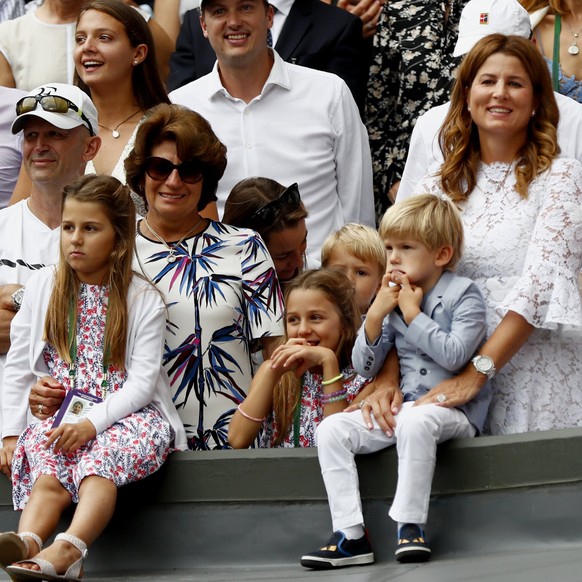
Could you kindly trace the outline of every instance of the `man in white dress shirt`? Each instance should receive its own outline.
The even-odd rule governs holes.
[[[349,221],[374,226],[371,161],[367,134],[350,91],[345,82],[335,75],[283,62],[277,53],[267,47],[267,32],[273,24],[273,8],[262,0],[204,0],[201,7],[201,26],[217,56],[217,63],[211,73],[170,93],[171,100],[195,110],[209,121],[220,140],[228,147],[228,163],[226,171],[218,187],[218,208],[221,216],[229,191],[241,179],[254,176],[269,177],[285,185],[298,182],[303,202],[309,211],[308,228],[308,254],[318,259],[321,246],[327,235]]]
[[[517,0],[471,0],[463,10],[459,26],[459,36],[455,50],[455,56],[465,55],[480,40],[490,34],[497,33],[520,36],[530,39],[531,29],[529,15]],[[448,112],[450,102],[431,109],[417,119],[412,135],[407,158],[396,200],[402,200],[412,195],[415,186],[426,174],[437,172],[444,160],[438,140],[438,134]],[[562,156],[577,159],[582,162],[582,104],[559,93],[554,93],[560,112],[560,122],[558,128],[558,140]],[[483,22],[482,14],[487,14],[486,25]]]

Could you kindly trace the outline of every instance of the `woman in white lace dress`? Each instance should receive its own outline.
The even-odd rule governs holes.
[[[457,272],[476,281],[488,302],[488,339],[479,351],[480,357],[458,376],[434,389],[447,395],[446,406],[457,406],[471,399],[491,376],[495,395],[489,414],[489,432],[499,434],[582,426],[582,333],[574,330],[582,324],[582,313],[578,281],[582,257],[582,166],[578,161],[560,158],[556,138],[558,112],[544,61],[531,43],[516,37],[490,35],[478,43],[463,60],[453,92],[451,107],[440,134],[445,160],[438,175],[425,178],[415,192],[446,193],[461,207],[467,246]]]

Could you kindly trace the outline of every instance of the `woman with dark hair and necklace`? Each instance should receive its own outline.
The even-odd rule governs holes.
[[[554,90],[582,103],[582,0],[523,0],[522,4],[530,13],[533,31],[533,40],[546,62],[551,74]]]
[[[164,294],[168,308],[166,339],[163,364],[170,378],[173,399],[185,426],[189,447],[196,450],[228,447],[227,437],[229,424],[238,404],[245,399],[253,373],[252,353],[254,344],[265,348],[269,338],[283,335],[283,300],[273,262],[261,237],[253,230],[234,227],[201,217],[200,211],[216,199],[217,185],[226,167],[226,150],[204,118],[189,109],[176,105],[161,104],[148,111],[137,132],[134,148],[125,163],[128,186],[143,197],[147,210],[145,217],[138,224],[134,267],[156,285]]]
[[[414,192],[448,196],[460,207],[465,231],[465,250],[456,272],[475,281],[487,301],[488,338],[470,364],[457,376],[438,385],[416,404],[429,403],[437,392],[447,396],[444,406],[457,407],[474,398],[489,379],[494,393],[488,419],[488,429],[493,435],[582,426],[582,368],[579,361],[582,344],[582,314],[578,278],[582,264],[582,165],[576,160],[560,158],[556,137],[558,110],[544,60],[532,43],[520,37],[492,34],[479,41],[463,60],[453,89],[450,109],[439,134],[445,159],[438,174],[424,178]]]
[[[74,57],[77,84],[91,95],[99,114],[99,134],[102,140],[102,150],[86,168],[86,174],[110,174],[125,184],[124,160],[132,149],[137,129],[147,109],[157,104],[170,102],[156,63],[156,54],[152,35],[144,18],[133,8],[120,0],[94,0],[86,5],[81,13],[76,27]],[[143,215],[145,208],[141,198],[133,192],[132,196],[139,214]]]
[[[99,115],[99,132],[102,142],[100,152],[86,167],[85,173],[111,175],[125,184],[124,160],[132,149],[137,128],[147,109],[159,103],[170,103],[159,71],[154,40],[148,24],[139,11],[120,0],[95,0],[85,4],[80,12],[75,30],[73,56],[75,68],[75,83],[91,96]],[[142,215],[145,211],[141,198],[132,192],[138,213]],[[11,203],[15,203],[20,198],[12,196]],[[216,211],[210,208],[210,216],[216,216]]]

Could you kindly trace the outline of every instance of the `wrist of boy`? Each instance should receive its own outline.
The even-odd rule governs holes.
[[[403,316],[407,325],[410,325],[412,322],[421,312],[419,308],[412,308],[405,311],[403,311]]]

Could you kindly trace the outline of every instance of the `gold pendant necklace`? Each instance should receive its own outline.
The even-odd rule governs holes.
[[[122,121],[113,129],[110,128],[99,123],[98,122],[98,126],[111,132],[112,138],[116,139],[120,137],[120,133],[118,130],[119,127],[128,121],[141,111],[141,108],[139,108],[128,117]]]
[[[570,32],[572,36],[572,43],[568,48],[567,50],[570,55],[575,56],[579,54],[580,50],[577,44],[577,41],[579,37],[579,35],[582,30],[582,29],[577,32],[573,32],[570,22],[568,20],[568,25]]]
[[[178,258],[176,255],[177,252],[184,240],[194,232],[202,222],[204,219],[202,216],[196,223],[178,242],[171,245],[164,240],[150,225],[146,217],[144,217],[145,224],[156,239],[164,245],[168,250],[168,254],[165,260],[170,264],[175,262]]]

